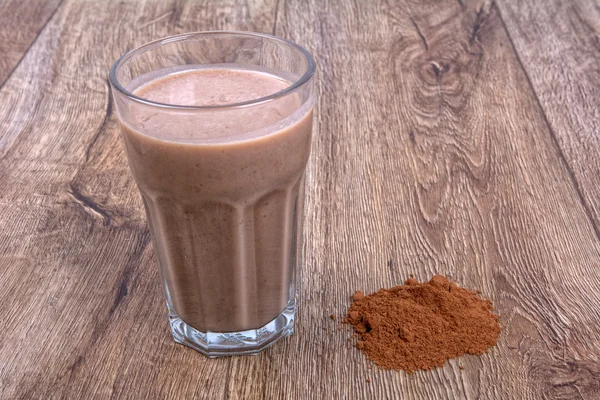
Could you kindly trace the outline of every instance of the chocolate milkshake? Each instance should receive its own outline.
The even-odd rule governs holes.
[[[201,109],[167,107],[158,112],[155,107],[139,103],[128,104],[127,115],[121,115],[122,129],[131,170],[142,194],[152,237],[170,305],[175,313],[187,324],[201,332],[236,332],[260,328],[277,317],[294,297],[298,215],[302,209],[302,179],[310,151],[312,115],[312,102],[293,94],[269,100],[259,106],[222,107],[272,95],[290,86],[288,80],[257,70],[205,67],[157,76],[147,82],[132,82],[128,88],[138,97],[158,103],[205,107]]]
[[[297,275],[302,263],[299,250],[301,244],[303,219],[303,177],[311,146],[314,95],[313,82],[316,66],[310,53],[295,43],[266,34],[249,32],[211,31],[181,34],[147,43],[123,55],[111,68],[110,80],[114,102],[121,126],[130,168],[141,193],[166,296],[169,323],[174,340],[212,357],[258,353],[275,342],[293,333],[298,294]]]

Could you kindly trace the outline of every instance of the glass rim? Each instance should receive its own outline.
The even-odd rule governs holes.
[[[200,31],[180,34],[166,37],[149,42],[130,50],[121,56],[112,66],[110,70],[109,77],[110,84],[121,93],[133,101],[147,105],[163,108],[186,110],[229,109],[257,105],[282,97],[295,91],[309,82],[315,73],[316,67],[316,63],[310,52],[295,42],[272,35],[259,32],[241,31],[213,30],[211,31]],[[117,78],[117,70],[121,65],[125,61],[146,49],[156,47],[165,44],[186,40],[195,37],[206,36],[209,35],[230,35],[245,36],[257,38],[264,38],[284,43],[300,51],[307,61],[307,68],[303,75],[289,86],[272,94],[255,99],[239,102],[220,105],[209,105],[201,106],[181,105],[171,104],[153,101],[136,95],[128,90],[121,84]]]

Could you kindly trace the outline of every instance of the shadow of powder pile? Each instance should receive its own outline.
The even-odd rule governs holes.
[[[493,313],[492,303],[479,297],[477,293],[460,287],[441,276],[435,276],[429,281],[421,284],[415,278],[409,278],[404,285],[378,291],[366,296],[358,290],[353,297],[353,302],[344,321],[352,325],[359,339],[355,345],[380,367],[387,369],[404,370],[409,373],[419,369],[428,370],[443,366],[448,359],[467,354],[481,355],[488,349],[496,344],[501,328],[498,321],[500,317]]]

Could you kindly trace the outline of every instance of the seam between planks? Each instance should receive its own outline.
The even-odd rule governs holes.
[[[38,31],[34,38],[24,52],[19,60],[11,70],[4,81],[0,82],[0,91],[4,86],[10,79],[32,47],[37,41],[41,34],[46,28],[49,22],[51,21],[58,10],[64,2],[64,0],[61,0],[54,10],[52,12],[43,25]]]
[[[504,18],[500,9],[494,0],[493,4],[497,9],[500,20],[509,40],[510,44],[519,64],[525,75],[528,85],[532,92],[539,109],[540,109],[544,122],[548,129],[551,138],[554,145],[558,151],[559,155],[567,170],[572,184],[578,196],[586,215],[590,222],[594,231],[596,237],[600,242],[600,228],[596,223],[592,213],[584,197],[578,181],[566,158],[555,133],[549,121],[545,110],[542,105],[538,95],[534,87],[529,74],[526,69],[516,48],[514,42],[505,22]]]
[[[273,36],[277,35],[276,34],[279,11],[280,1],[282,0],[277,0],[276,3],[275,8],[274,23],[272,33]]]

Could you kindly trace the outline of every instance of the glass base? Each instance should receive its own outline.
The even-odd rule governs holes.
[[[279,340],[294,333],[294,323],[296,308],[296,303],[293,299],[282,312],[273,320],[260,328],[237,332],[228,332],[224,333],[214,332],[202,332],[185,323],[168,304],[169,320],[173,337],[176,342],[187,346],[210,358],[238,355],[255,355]]]

